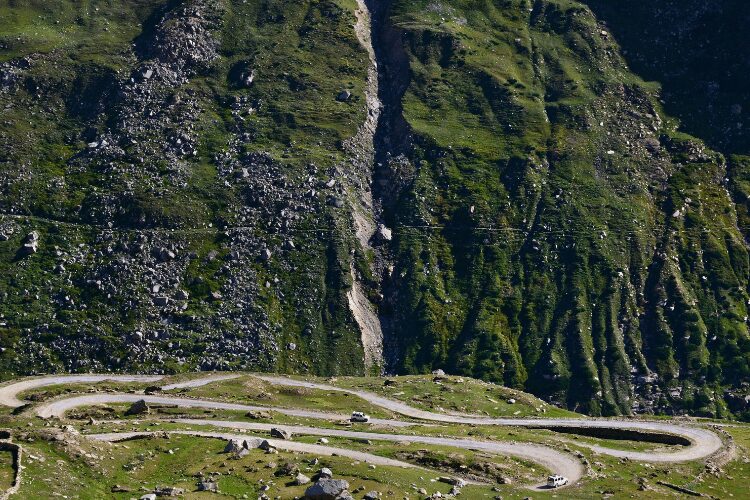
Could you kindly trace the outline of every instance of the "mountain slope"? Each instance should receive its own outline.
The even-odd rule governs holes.
[[[360,96],[366,73],[366,54],[353,33],[353,2],[204,2],[125,2],[118,6],[100,2],[84,6],[61,0],[55,5],[45,2],[4,10],[6,52],[2,95],[5,117],[3,128],[2,197],[3,231],[10,239],[1,245],[4,305],[5,370],[102,368],[180,369],[178,365],[209,367],[251,366],[284,369],[287,365],[322,373],[361,372],[362,351],[356,325],[347,308],[346,292],[354,237],[349,234],[350,216],[338,206],[342,182],[328,187],[349,157],[342,143],[356,133],[365,113],[359,96],[344,104],[335,98],[346,87]],[[32,231],[39,232],[39,252],[26,256],[17,252]],[[293,343],[310,349],[290,350]]]
[[[403,96],[403,115],[414,137],[409,153],[413,183],[401,191],[388,215],[397,230],[392,307],[395,327],[394,367],[411,373],[438,367],[523,387],[583,412],[609,414],[660,407],[715,412],[713,385],[734,385],[748,378],[748,342],[746,322],[748,256],[726,180],[726,160],[694,138],[683,135],[659,107],[658,87],[642,81],[628,69],[612,36],[583,5],[572,2],[450,2],[394,2],[389,29],[400,32],[409,63],[410,83]]]
[[[79,3],[60,0],[7,7],[0,16],[1,69],[0,178],[0,271],[2,366],[4,373],[90,369],[166,370],[247,368],[336,375],[386,371],[417,374],[439,368],[524,389],[574,410],[597,415],[655,411],[726,415],[725,388],[740,394],[750,378],[750,340],[747,329],[749,279],[746,134],[741,127],[722,132],[743,113],[740,91],[721,96],[721,110],[700,99],[688,106],[691,90],[663,59],[692,27],[745,10],[697,10],[673,36],[657,37],[659,27],[681,16],[681,5],[666,6],[647,31],[654,43],[638,43],[632,22],[651,19],[650,6],[634,1],[632,21],[621,7],[564,0],[432,1],[219,1]],[[737,53],[718,35],[708,45]],[[673,65],[699,51],[689,44]],[[696,118],[714,108],[710,121]]]

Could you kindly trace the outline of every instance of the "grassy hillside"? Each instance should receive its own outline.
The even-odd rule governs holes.
[[[679,130],[679,123],[662,110],[658,84],[643,81],[629,69],[614,35],[582,4],[568,1],[436,2],[395,2],[388,18],[391,30],[400,34],[408,61],[409,83],[403,95],[403,115],[414,138],[407,155],[413,168],[410,184],[400,191],[388,216],[397,228],[394,308],[397,368],[413,373],[438,367],[527,389],[584,412],[610,414],[631,412],[634,396],[641,396],[640,410],[686,409],[711,414],[724,414],[719,387],[747,381],[749,348],[746,318],[748,259],[746,242],[738,227],[738,212],[727,188],[727,159]]]

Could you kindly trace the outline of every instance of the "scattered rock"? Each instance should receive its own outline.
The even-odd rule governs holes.
[[[349,484],[346,480],[320,479],[319,481],[307,489],[305,493],[305,500],[335,500],[340,499],[349,488]]]
[[[299,472],[296,476],[294,481],[296,485],[305,485],[310,483],[311,479],[307,476]]]
[[[328,479],[332,478],[332,471],[328,468],[324,467],[319,471],[318,478],[321,479]]]
[[[269,452],[267,451],[275,450],[275,448],[269,441],[265,440],[263,440],[259,446],[259,449],[263,450]]]
[[[260,411],[250,411],[245,414],[246,417],[256,420],[261,419],[272,419],[272,415],[268,412]]]
[[[159,307],[166,307],[169,303],[169,298],[165,296],[158,296],[153,299],[155,305]]]
[[[438,481],[445,483],[450,485],[457,486],[460,488],[465,486],[466,484],[464,480],[460,478],[450,477],[442,476],[444,477],[439,477]]]
[[[133,403],[130,407],[125,413],[126,416],[149,414],[150,410],[145,400],[141,399]]]
[[[33,231],[27,235],[21,248],[20,253],[25,256],[33,254],[38,251],[39,239],[39,235],[37,231]]]
[[[198,482],[198,491],[204,491],[218,493],[218,484],[216,480],[212,479],[203,479]]]
[[[392,241],[393,237],[392,230],[388,228],[383,224],[379,224],[377,230],[375,234],[375,241],[379,243],[384,243]]]
[[[276,428],[272,428],[270,432],[271,437],[278,438],[278,439],[287,440],[291,439],[292,435],[290,432],[284,429]]]
[[[225,446],[224,453],[238,453],[244,448],[243,443],[236,439],[230,439]]]
[[[158,486],[154,489],[154,493],[158,496],[174,497],[179,496],[184,494],[185,492],[183,488],[174,487],[170,486]]]

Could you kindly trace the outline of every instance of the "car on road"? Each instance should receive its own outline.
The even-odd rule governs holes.
[[[559,475],[550,475],[547,480],[547,486],[550,488],[555,488],[560,487],[565,485],[569,482],[567,478]]]
[[[369,422],[370,418],[370,416],[362,412],[354,411],[351,416],[350,421],[353,422],[365,422],[363,423]]]

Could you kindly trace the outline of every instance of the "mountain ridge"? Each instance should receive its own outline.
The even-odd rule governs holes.
[[[661,99],[659,84],[642,80],[629,62],[652,53],[638,47],[621,7],[569,1],[428,2],[323,0],[293,7],[283,0],[244,3],[191,0],[143,10],[140,2],[125,2],[118,12],[79,12],[61,0],[57,9],[76,29],[110,42],[91,47],[73,36],[61,40],[48,5],[32,7],[49,39],[20,43],[6,35],[0,95],[9,114],[0,139],[8,148],[2,158],[1,241],[3,372],[115,370],[258,369],[321,374],[424,373],[438,368],[526,390],[564,407],[595,415],[680,412],[714,416],[743,415],[743,385],[750,381],[750,342],[747,329],[748,279],[746,159],[741,128],[722,143],[712,131],[744,116],[743,106],[722,108],[704,131],[693,116],[670,116],[685,101]],[[1,33],[35,26],[17,10],[0,24]],[[364,6],[372,13],[372,54],[361,29],[368,24]],[[38,251],[22,254],[31,231],[39,232]],[[680,129],[682,119],[718,152]],[[33,116],[26,138],[18,127],[29,108]],[[633,1],[642,20],[649,7]]]

